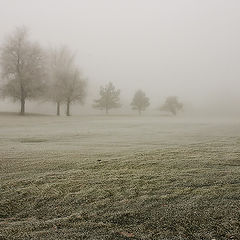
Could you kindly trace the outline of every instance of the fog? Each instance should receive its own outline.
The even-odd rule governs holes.
[[[239,28],[240,18],[240,2],[236,0],[227,1],[221,0],[165,0],[121,0],[116,1],[106,0],[73,0],[69,1],[65,0],[38,1],[28,0],[0,0],[0,43],[18,26],[26,26],[30,32],[31,39],[38,41],[44,48],[55,47],[65,45],[77,53],[77,62],[84,75],[88,78],[88,95],[85,106],[75,105],[74,114],[96,112],[91,106],[94,99],[98,97],[98,88],[111,80],[117,88],[121,89],[121,100],[123,108],[116,111],[122,113],[132,111],[129,105],[136,90],[141,89],[145,91],[151,102],[148,112],[156,110],[164,101],[167,96],[177,96],[184,104],[185,114],[220,115],[240,115],[240,89],[240,32]],[[54,104],[38,102],[27,105],[27,111],[36,111],[45,112],[51,112]],[[18,110],[18,105],[1,100],[0,111]]]
[[[205,239],[240,239],[240,58],[240,0],[0,0],[0,239],[48,240],[85,239],[95,240],[150,239],[200,240]]]

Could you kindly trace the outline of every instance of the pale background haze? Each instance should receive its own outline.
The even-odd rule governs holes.
[[[99,86],[112,81],[116,87],[121,89],[121,96],[123,107],[120,112],[130,111],[130,103],[135,90],[140,89],[144,90],[151,100],[150,112],[160,106],[168,95],[177,95],[185,105],[185,113],[212,115],[240,115],[240,1],[236,0],[117,0],[20,0],[0,0],[0,44],[16,27],[24,25],[29,28],[31,40],[36,40],[45,48],[66,45],[77,53],[77,61],[83,73],[89,80],[86,106],[75,105],[73,113],[83,113],[95,111],[91,109],[93,99],[98,97]],[[42,111],[55,113],[55,108],[52,104],[38,103],[26,104],[26,111]],[[19,106],[15,104],[9,104],[0,100],[0,111],[17,110]]]

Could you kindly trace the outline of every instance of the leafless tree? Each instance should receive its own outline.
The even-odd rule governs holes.
[[[11,97],[15,101],[20,101],[21,107],[20,114],[24,116],[25,110],[25,103],[27,99],[34,99],[38,97],[43,93],[44,87],[45,63],[44,64],[45,58],[43,52],[39,45],[28,40],[28,33],[25,27],[21,28],[17,28],[13,34],[8,37],[2,47],[1,52],[1,70],[3,81],[3,85],[1,91],[1,95],[4,97]]]
[[[63,95],[67,106],[66,113],[67,116],[70,116],[70,105],[75,102],[79,102],[82,104],[83,104],[86,96],[86,92],[87,82],[85,78],[83,78],[83,77],[78,69],[79,68],[74,67],[69,73],[68,78],[63,83],[64,91],[64,95]]]
[[[60,107],[61,103],[65,101],[65,94],[66,88],[65,90],[66,83],[70,78],[71,72],[73,67],[74,59],[74,55],[65,47],[63,47],[57,50],[49,50],[48,53],[48,85],[46,93],[47,100],[50,100],[56,103],[57,107],[57,114],[59,117],[60,113]]]

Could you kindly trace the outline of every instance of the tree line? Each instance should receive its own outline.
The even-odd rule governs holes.
[[[20,114],[25,115],[25,106],[26,100],[43,99],[46,101],[53,101],[56,105],[56,114],[60,115],[62,104],[66,104],[66,115],[70,117],[70,107],[72,103],[77,102],[83,105],[87,94],[87,79],[83,76],[75,62],[75,55],[66,47],[44,51],[39,44],[29,40],[28,32],[26,28],[17,28],[5,41],[1,47],[0,57],[1,75],[1,83],[0,94],[3,98],[8,97],[12,98],[14,102],[20,102]],[[112,82],[100,87],[99,98],[94,101],[93,107],[104,111],[107,115],[111,109],[121,107],[120,100],[120,90],[115,88]],[[131,105],[132,109],[138,111],[139,115],[150,105],[149,99],[141,89],[135,92]],[[168,97],[160,110],[171,112],[172,114],[176,115],[178,111],[182,109],[183,105],[178,101],[177,97]]]

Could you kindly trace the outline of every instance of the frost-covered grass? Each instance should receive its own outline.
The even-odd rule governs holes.
[[[0,239],[136,239],[240,239],[240,121],[226,120],[193,120],[180,118],[117,116],[102,117],[98,116],[82,117],[27,116],[1,115],[0,121]]]

